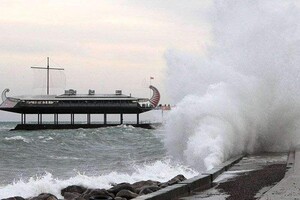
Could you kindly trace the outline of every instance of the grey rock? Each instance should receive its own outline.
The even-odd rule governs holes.
[[[90,200],[114,200],[114,198],[110,196],[104,195],[96,195],[98,196],[93,196],[88,199]]]
[[[65,200],[70,200],[75,199],[80,196],[80,194],[75,192],[70,193],[72,192],[64,192],[64,195],[63,196]]]
[[[154,192],[148,188],[145,188],[143,189],[139,192],[139,195],[143,195],[148,194]]]
[[[136,193],[140,193],[140,192],[143,187],[150,186],[157,186],[162,183],[159,182],[150,180],[146,180],[148,181],[140,181],[132,184],[132,186],[136,191]]]
[[[29,198],[29,200],[57,200],[59,199],[55,196],[49,193],[43,193],[37,196],[38,197]]]
[[[117,197],[122,197],[128,199],[132,199],[137,197],[139,195],[129,190],[122,189],[124,190],[119,191],[116,196]]]
[[[128,200],[126,198],[118,197],[116,197],[115,200]]]
[[[112,199],[114,198],[114,194],[110,193],[107,191],[103,189],[87,189],[84,193],[79,196],[79,198],[82,198],[88,200],[91,198],[95,198],[97,197],[98,199],[103,198],[108,198],[106,199],[112,198]]]
[[[143,195],[151,193],[159,190],[160,188],[157,186],[145,186],[143,187],[142,187],[139,193],[139,195]]]
[[[16,197],[5,198],[7,199],[1,199],[4,200],[25,200],[25,199],[19,196],[14,196]]]
[[[169,186],[168,182],[164,182],[166,183],[161,183],[157,186],[161,188],[160,189],[164,188],[168,186]]]
[[[169,186],[170,185],[174,185],[175,184],[183,181],[187,179],[182,175],[180,175],[182,174],[178,175],[171,179],[167,182]]]
[[[70,186],[68,186],[68,187],[61,190],[61,195],[64,196],[65,196],[64,193],[66,192],[73,193],[77,193],[81,194],[87,190],[88,189],[82,186],[72,185]]]
[[[134,188],[133,188],[131,184],[127,183],[121,183],[117,185],[116,185],[109,189],[107,191],[116,195],[119,191],[124,190],[128,190],[135,193],[136,192]]]

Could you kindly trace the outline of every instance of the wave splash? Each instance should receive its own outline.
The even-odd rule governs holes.
[[[209,17],[212,28],[212,43],[206,50],[206,54],[201,56],[192,55],[174,50],[167,52],[166,56],[168,67],[168,85],[172,98],[177,102],[176,108],[172,110],[166,124],[166,135],[165,144],[169,153],[177,159],[183,161],[198,170],[206,170],[237,154],[264,151],[286,151],[300,142],[300,44],[300,29],[299,25],[300,17],[300,8],[296,5],[296,1],[255,1],[214,1]]]
[[[42,193],[50,193],[54,195],[59,198],[63,198],[60,193],[61,190],[66,187],[72,185],[80,185],[84,186],[88,188],[103,188],[107,189],[110,188],[112,183],[116,183],[127,182],[132,183],[143,180],[154,180],[163,182],[168,180],[174,177],[179,174],[183,174],[185,177],[189,178],[199,174],[191,169],[186,167],[179,164],[173,164],[169,159],[162,161],[157,161],[153,163],[144,164],[140,166],[136,165],[133,166],[135,172],[131,173],[122,173],[114,172],[97,176],[87,176],[87,175],[78,173],[78,175],[65,180],[54,178],[52,174],[48,172],[42,176],[32,177],[27,180],[20,180],[8,185],[0,187],[0,199],[6,198],[14,196],[22,196],[23,198],[27,198],[36,196]]]
[[[31,140],[26,138],[22,136],[13,136],[11,137],[5,137],[5,140],[8,141],[22,141],[26,143],[30,143],[31,141]]]

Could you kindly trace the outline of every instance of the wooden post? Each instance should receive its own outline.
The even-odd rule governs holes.
[[[104,123],[106,126],[107,122],[107,115],[108,114],[104,113]]]
[[[71,113],[71,124],[74,124],[74,115],[75,114]]]
[[[58,114],[54,114],[54,123],[55,125],[58,124]]]
[[[90,114],[91,113],[87,114],[87,124],[90,124],[91,122],[91,118]]]
[[[139,113],[137,113],[137,124],[139,124]]]
[[[120,116],[120,124],[123,124],[123,113],[121,113]]]
[[[38,124],[42,124],[42,114],[38,114]]]

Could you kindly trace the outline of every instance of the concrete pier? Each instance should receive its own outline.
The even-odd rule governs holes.
[[[76,124],[72,123],[74,124],[19,124],[13,129],[11,130],[38,130],[57,129],[74,129],[85,128],[83,129],[92,128],[99,128],[110,127],[119,126],[122,124],[80,124]],[[132,126],[138,128],[150,129],[154,129],[157,127],[161,125],[161,123],[141,123],[137,124],[123,124],[121,125]]]
[[[213,187],[207,190],[201,191],[200,192],[194,191],[187,197],[180,198],[180,200],[190,200],[201,199],[205,200],[222,199],[231,199],[235,200],[246,199],[258,199],[262,197],[265,192],[269,190],[285,176],[286,167],[288,153],[262,153],[254,155],[247,155],[240,161],[222,173],[216,178],[212,182]]]
[[[261,199],[265,200],[270,199],[299,199],[300,193],[300,148],[295,151],[276,153],[262,153],[254,155],[240,156],[232,158],[218,166],[197,176],[170,187],[165,188],[153,193],[135,198],[135,200],[188,200],[203,199],[209,200],[230,198],[231,199]]]
[[[34,122],[30,122],[26,121],[26,116],[29,114],[21,113],[21,121],[13,130],[32,130],[55,129],[67,129],[90,128],[96,128],[109,127],[123,125],[127,125],[135,127],[143,128],[148,129],[153,129],[161,125],[163,123],[152,123],[145,121],[140,121],[140,113],[135,113],[136,117],[136,121],[127,121],[124,117],[125,113],[119,113],[119,121],[108,121],[108,113],[103,113],[103,121],[92,121],[92,114],[87,112],[85,121],[79,121],[79,122],[75,120],[75,113],[68,113],[70,121],[59,121],[59,114],[55,113],[49,115],[53,115],[53,121],[43,121],[43,116],[47,115],[40,113],[36,115],[38,121]]]
[[[287,164],[287,173],[285,177],[277,184],[262,196],[261,200],[270,200],[268,199],[277,200],[285,200],[296,199],[300,199],[300,145],[293,150],[291,151]]]
[[[171,186],[162,189],[156,192],[146,195],[140,196],[134,199],[135,200],[171,200],[178,199],[185,196],[193,195],[195,191],[199,191],[206,189],[211,188],[213,183],[212,181],[220,174],[226,170],[231,166],[240,161],[243,157],[243,155],[232,158],[226,162],[215,168],[200,175]]]

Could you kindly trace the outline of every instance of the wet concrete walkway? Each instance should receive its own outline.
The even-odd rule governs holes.
[[[197,199],[212,200],[231,199],[229,200],[255,199],[259,199],[269,191],[275,185],[284,178],[285,174],[288,157],[288,153],[262,153],[264,154],[250,155],[245,157],[239,162],[234,165],[227,171],[223,173],[216,179],[213,182],[214,187],[204,191],[200,192],[194,192],[192,196],[181,198],[179,199],[183,200],[193,200]],[[269,199],[274,199],[272,198],[266,198]]]

